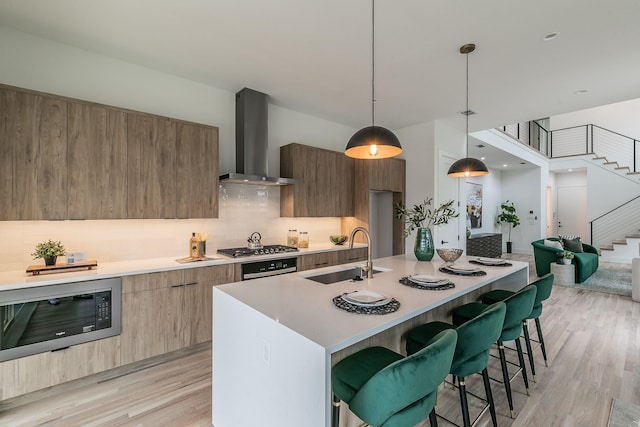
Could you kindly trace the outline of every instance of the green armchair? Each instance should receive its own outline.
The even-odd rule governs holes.
[[[596,248],[586,243],[582,243],[583,253],[578,253],[574,252],[574,258],[572,262],[575,266],[575,283],[582,283],[594,273],[598,269],[599,261],[598,252]],[[550,272],[550,264],[557,262],[557,254],[564,251],[562,249],[558,249],[550,246],[544,245],[544,238],[531,243],[534,249],[534,257],[537,276],[541,277]],[[547,240],[555,241],[559,241],[559,238],[550,238]]]

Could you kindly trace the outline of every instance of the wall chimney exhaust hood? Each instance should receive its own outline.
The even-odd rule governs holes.
[[[296,180],[289,178],[269,177],[267,171],[268,141],[268,95],[251,89],[245,88],[236,94],[236,172],[224,174],[219,177],[221,182],[263,185],[285,185],[294,184]]]

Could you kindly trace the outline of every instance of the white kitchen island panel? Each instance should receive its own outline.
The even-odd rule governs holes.
[[[330,427],[331,397],[330,378],[331,366],[347,355],[369,345],[382,345],[402,353],[401,341],[405,332],[420,323],[434,319],[447,320],[453,307],[476,298],[482,293],[493,288],[519,290],[528,284],[528,263],[509,261],[512,265],[507,267],[481,266],[487,274],[483,276],[455,276],[438,271],[443,264],[437,257],[431,262],[419,262],[410,254],[374,260],[374,265],[385,270],[374,277],[357,282],[347,281],[326,285],[310,280],[309,276],[349,268],[350,264],[217,286],[213,292],[213,427],[297,427],[301,426]],[[397,299],[401,304],[398,311],[383,315],[369,315],[349,313],[334,306],[331,298],[355,290],[371,290]],[[455,288],[438,291],[417,289],[399,283],[400,279],[413,274],[426,274],[449,279],[455,283]],[[347,426],[358,425],[357,421],[345,420]],[[459,263],[470,260],[464,256]]]
[[[328,425],[329,412],[326,403],[330,381],[330,364],[324,348],[225,293],[214,288],[213,299],[213,334],[216,347],[225,351],[213,351],[213,382],[212,420],[214,426],[320,426]]]

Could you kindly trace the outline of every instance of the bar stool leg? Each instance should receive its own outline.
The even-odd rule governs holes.
[[[457,377],[458,381],[458,385],[462,410],[464,427],[470,427],[470,418],[469,414],[468,403],[466,393],[466,388],[465,381],[464,377]]]
[[[503,379],[507,396],[507,398],[510,410],[510,415],[512,419],[515,418],[515,415],[513,407],[513,402],[511,389],[508,370],[504,348],[504,345],[502,341],[498,341],[498,347],[501,364],[503,376]]]
[[[530,395],[529,388],[529,384],[526,370],[526,366],[524,361],[524,357],[521,344],[520,339],[518,336],[515,341],[518,355],[519,362],[522,372],[522,374],[526,390],[526,392],[528,396]]]
[[[545,362],[545,366],[549,367],[548,366],[547,358],[546,349],[544,342],[541,326],[540,322],[539,317],[535,319],[535,323],[540,344],[543,356]]]
[[[525,339],[525,343],[530,366],[532,375],[533,382],[536,382],[535,375],[535,368],[532,350],[530,338],[528,328],[528,323],[526,319],[523,322],[523,330]]]
[[[429,416],[430,426],[433,427],[438,427],[437,419],[435,410],[435,406],[430,413]]]
[[[339,425],[340,409],[340,403],[341,403],[340,399],[338,399],[336,395],[332,393],[332,427],[338,427]]]
[[[495,409],[489,377],[487,367],[482,372],[483,381],[487,399],[489,406],[490,413],[492,420],[493,427],[497,427],[497,419]]]

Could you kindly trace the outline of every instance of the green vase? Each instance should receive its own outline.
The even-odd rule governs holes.
[[[434,246],[431,231],[429,228],[418,228],[415,243],[414,249],[414,253],[417,259],[421,261],[431,261],[434,255]]]

